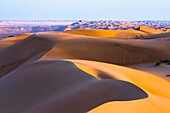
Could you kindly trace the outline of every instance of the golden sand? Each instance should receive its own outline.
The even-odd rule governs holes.
[[[105,31],[94,33],[95,30],[85,30],[81,31],[75,30],[75,33],[42,32],[33,34],[25,34],[6,39],[0,41],[0,60],[1,64],[0,71],[1,78],[0,79],[0,92],[4,92],[0,94],[0,113],[51,113],[55,112],[60,113],[84,113],[82,112],[96,113],[170,113],[170,83],[167,81],[155,75],[141,71],[114,64],[126,65],[147,63],[170,59],[170,41],[142,40],[123,40],[108,38],[111,36],[115,37],[116,32],[112,35],[113,31]],[[156,34],[159,31],[153,31],[150,29],[146,31],[146,27],[142,28],[144,32]]]
[[[167,33],[165,31],[157,30],[154,29],[149,27],[144,26],[140,26],[140,31],[142,31],[151,35],[163,33]]]
[[[109,38],[124,39],[134,38],[137,37],[148,36],[148,34],[144,32],[135,30],[105,30],[89,29],[78,29],[74,30],[69,30],[64,32],[64,33],[79,34],[79,35],[92,36],[96,37]]]

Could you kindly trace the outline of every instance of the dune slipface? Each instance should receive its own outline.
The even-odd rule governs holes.
[[[30,61],[34,61],[38,59],[49,50],[53,47],[52,42],[43,38],[37,38],[32,37],[25,39],[18,43],[4,49],[0,50],[0,60],[1,64],[0,71],[0,75],[3,76],[14,69],[22,64]]]
[[[55,32],[40,32],[42,33],[37,33],[27,38],[27,36],[20,37],[20,40],[16,41],[13,39],[0,41],[4,45],[0,45],[1,48],[0,53],[0,60],[1,64],[0,73],[2,77],[0,79],[0,104],[0,113],[51,113],[55,112],[60,113],[82,113],[86,112],[93,113],[114,113],[112,112],[121,113],[169,113],[170,99],[170,82],[151,74],[121,66],[115,65],[114,64],[126,65],[135,64],[154,62],[161,59],[166,60],[170,58],[170,52],[169,41],[143,40],[123,40],[107,38],[103,38]]]
[[[1,107],[0,112],[12,113],[10,112],[17,113],[21,112],[32,113],[44,113],[53,112],[64,113],[69,112],[71,113],[86,112],[106,102],[113,101],[118,101],[138,99],[147,97],[147,94],[141,90],[141,89],[130,83],[113,79],[107,80],[99,80],[88,74],[82,71],[78,68],[72,63],[67,61],[40,61],[27,64],[24,65],[12,72],[8,74],[0,80],[0,88],[1,92],[3,92],[0,96],[1,100],[0,105]]]

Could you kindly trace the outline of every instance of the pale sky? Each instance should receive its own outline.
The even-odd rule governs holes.
[[[170,20],[170,0],[0,0],[0,20],[126,20],[124,21],[129,20],[129,21],[134,20]]]

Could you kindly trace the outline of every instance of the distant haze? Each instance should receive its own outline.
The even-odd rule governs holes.
[[[0,20],[123,20],[127,21],[136,20],[170,20],[170,0],[0,0]]]

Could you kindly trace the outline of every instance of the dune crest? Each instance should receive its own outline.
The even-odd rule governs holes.
[[[156,34],[162,33],[166,33],[166,32],[159,30],[154,29],[146,26],[140,26],[140,31],[142,31],[151,35]]]
[[[55,58],[62,59],[80,59],[97,61],[111,63],[123,65],[135,64],[142,63],[155,62],[161,59],[163,60],[168,59],[170,58],[170,45],[169,47],[170,42],[166,41],[167,42],[162,42],[151,40],[152,41],[138,40],[122,40],[114,39],[102,38],[86,36],[69,34],[61,33],[37,33],[35,37],[40,37],[47,38],[51,40],[55,43],[55,47],[41,58],[42,59],[57,59]]]
[[[138,37],[144,36],[148,36],[148,34],[144,32],[135,30],[106,30],[90,29],[75,29],[77,30],[72,30],[64,31],[64,33],[76,34],[80,35],[91,36],[97,37],[108,38],[123,39],[128,39]]]
[[[82,71],[78,68],[72,63],[67,61],[59,61],[53,60],[55,61],[39,61],[31,63],[26,64],[8,74],[0,80],[0,91],[3,92],[0,96],[1,99],[0,104],[0,112],[11,113],[11,112],[16,113],[22,112],[23,113],[42,113],[53,112],[64,113],[68,112],[72,113],[79,112],[86,112],[104,103],[111,101],[124,101],[145,98],[147,97],[147,94],[139,88],[132,84],[127,82],[113,79],[105,80],[99,80],[88,74]]]
[[[103,79],[96,74],[101,72],[105,73],[106,78],[110,77],[116,79],[130,82],[136,85],[146,91],[148,95],[148,98],[140,100],[129,101],[119,102],[120,101],[106,103],[90,111],[89,113],[99,113],[97,112],[104,113],[111,113],[115,112],[122,113],[126,113],[127,111],[131,113],[169,113],[170,109],[169,107],[170,103],[170,90],[166,90],[170,88],[170,83],[158,77],[148,73],[132,69],[124,67],[111,64],[104,63],[91,61],[79,60],[69,60],[75,63],[75,65],[84,71],[98,77],[99,79]],[[91,73],[92,71],[96,73]],[[89,70],[90,67],[91,70]]]
[[[42,38],[38,38],[30,37],[29,38],[22,40],[22,41],[1,50],[0,51],[0,60],[1,64],[0,71],[0,75],[3,76],[8,73],[22,64],[30,61],[34,61],[38,59],[42,56],[49,50],[53,47],[52,43],[48,40]],[[31,48],[30,46],[31,44]]]

